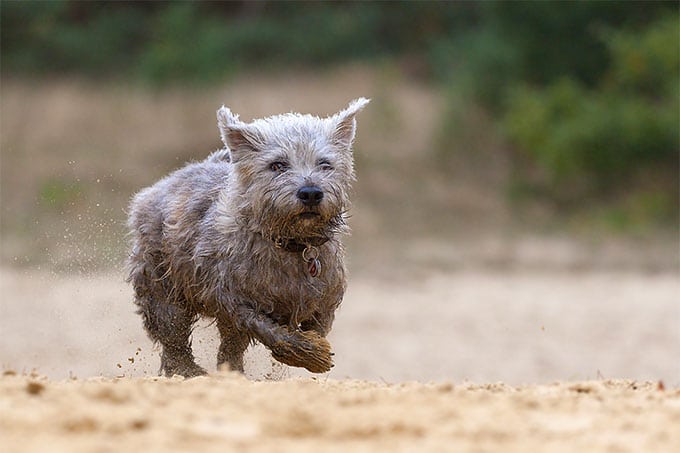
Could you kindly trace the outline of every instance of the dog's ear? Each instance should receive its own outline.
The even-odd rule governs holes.
[[[347,108],[331,117],[334,127],[331,139],[337,145],[343,148],[350,148],[355,136],[356,126],[356,121],[355,117],[358,112],[360,112],[371,100],[362,97],[350,102]]]
[[[230,151],[232,162],[237,162],[245,156],[251,153],[258,151],[261,146],[261,141],[257,132],[253,130],[249,125],[239,120],[239,116],[232,113],[229,108],[222,106],[217,112],[218,127],[220,131],[222,141]]]

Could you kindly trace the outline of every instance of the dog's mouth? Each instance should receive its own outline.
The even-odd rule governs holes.
[[[319,218],[321,215],[320,213],[311,211],[306,211],[299,214],[298,217],[304,220],[311,220]]]

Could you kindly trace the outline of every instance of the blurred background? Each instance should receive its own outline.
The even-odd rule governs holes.
[[[347,353],[335,372],[354,377],[539,380],[612,374],[680,380],[680,316],[675,300],[679,293],[680,19],[678,2],[158,2],[2,1],[1,18],[0,250],[3,330],[35,340],[7,342],[1,348],[0,363],[7,367],[38,367],[58,375],[65,371],[114,374],[135,361],[101,358],[102,350],[126,350],[145,340],[130,303],[131,291],[121,280],[126,249],[125,209],[133,194],[187,161],[202,159],[220,146],[214,111],[224,103],[245,120],[290,111],[329,116],[360,95],[373,100],[359,118],[355,155],[358,176],[349,242],[350,291],[334,333],[338,349]],[[116,322],[114,334],[104,337],[105,324],[88,338],[77,326],[100,321],[103,316]],[[364,334],[361,357],[343,329]],[[55,356],[45,343],[68,343],[68,354]],[[74,322],[70,341],[53,321]],[[506,373],[496,364],[515,356]],[[113,336],[132,338],[112,348]],[[632,360],[643,343],[649,353]]]

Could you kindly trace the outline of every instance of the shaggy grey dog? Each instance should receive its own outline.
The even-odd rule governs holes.
[[[193,324],[201,316],[214,317],[221,337],[217,364],[227,363],[232,369],[243,371],[243,353],[251,341],[257,340],[270,349],[274,358],[285,364],[304,367],[313,372],[326,372],[333,366],[330,346],[326,339],[346,287],[343,246],[338,235],[346,231],[345,216],[350,203],[348,193],[354,177],[352,147],[356,125],[355,116],[369,101],[361,97],[339,113],[327,118],[290,113],[244,123],[225,106],[217,111],[218,125],[225,148],[215,152],[202,162],[189,164],[137,194],[131,204],[128,224],[132,238],[128,280],[135,288],[136,302],[150,338],[162,345],[161,371],[168,375],[196,376],[206,372],[194,362],[190,339]]]

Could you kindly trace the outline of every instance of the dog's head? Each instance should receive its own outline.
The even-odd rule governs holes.
[[[290,113],[256,120],[246,124],[224,106],[217,111],[218,125],[224,143],[229,150],[237,176],[236,185],[230,194],[239,198],[236,204],[239,215],[247,218],[248,223],[259,232],[270,237],[302,238],[328,236],[344,225],[344,216],[349,206],[349,192],[354,176],[352,145],[355,136],[356,124],[355,116],[369,101],[363,97],[351,102],[346,109],[326,118]]]

